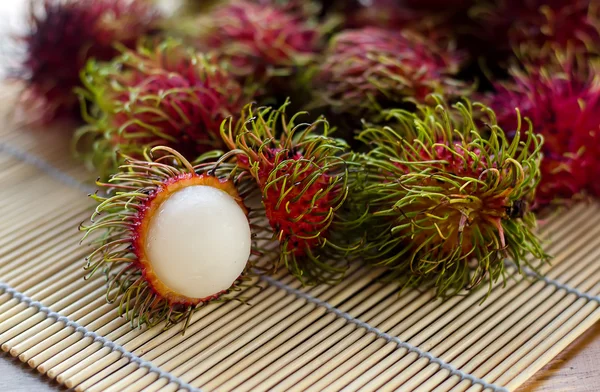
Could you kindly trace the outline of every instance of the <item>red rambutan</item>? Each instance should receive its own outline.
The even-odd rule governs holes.
[[[312,123],[295,123],[299,114],[287,120],[284,111],[286,104],[280,109],[262,108],[254,109],[250,106],[234,131],[231,126],[222,130],[223,137],[236,158],[238,169],[250,174],[257,183],[261,191],[263,207],[270,227],[262,229],[279,242],[280,255],[272,269],[284,266],[305,283],[337,281],[344,269],[345,256],[358,245],[341,235],[343,223],[339,212],[347,196],[349,165],[342,156],[349,151],[344,141],[330,137],[328,123],[322,118]]]
[[[138,39],[151,31],[159,16],[146,0],[33,0],[30,5],[30,32],[20,39],[25,45],[24,58],[20,69],[14,71],[14,77],[24,81],[25,87],[21,97],[21,107],[26,113],[27,122],[47,122],[59,116],[74,116],[78,114],[77,101],[73,89],[80,84],[79,74],[88,59],[109,60],[118,53],[113,45],[118,44],[129,47],[134,47]]]
[[[90,159],[96,168],[108,164],[113,169],[117,150],[129,155],[139,154],[146,146],[167,145],[175,148],[189,158],[194,158],[200,154],[224,146],[219,134],[220,124],[225,118],[239,113],[249,98],[232,75],[219,65],[215,57],[199,54],[175,41],[169,40],[149,47],[141,46],[135,51],[128,49],[110,63],[89,62],[82,76],[86,89],[80,91],[81,99],[93,103],[85,118],[89,124],[81,128],[76,137],[91,136],[95,145]]]
[[[600,51],[600,4],[594,1],[586,0],[526,0],[506,0],[494,1],[486,0],[481,2],[471,10],[471,15],[480,22],[482,29],[479,33],[486,36],[485,40],[493,43],[494,51],[509,52],[512,48],[517,49],[521,46],[530,44],[538,47],[548,44],[555,47],[564,48],[569,46],[581,52],[592,51],[596,52]]]
[[[231,1],[215,8],[206,18],[206,27],[199,40],[200,47],[213,50],[233,65],[231,70],[241,77],[250,77],[261,82],[275,75],[288,75],[296,69],[312,61],[320,47],[321,35],[317,27],[316,21],[308,20],[304,14],[292,12],[269,2],[258,3],[246,0]]]
[[[377,111],[388,103],[398,104],[407,99],[421,103],[430,93],[439,93],[451,98],[467,93],[469,89],[466,84],[455,78],[464,59],[461,53],[455,50],[441,48],[420,34],[406,30],[401,32],[369,27],[361,29],[343,31],[333,37],[320,71],[316,78],[316,85],[322,99],[336,111],[344,113]]]
[[[544,206],[554,201],[563,202],[580,195],[587,189],[594,191],[597,173],[600,168],[597,164],[600,141],[600,84],[597,76],[600,69],[599,63],[579,58],[556,58],[548,58],[544,66],[530,65],[514,66],[511,70],[512,81],[495,84],[496,90],[489,98],[489,104],[496,112],[499,125],[508,131],[516,129],[519,120],[515,108],[519,109],[521,113],[531,119],[535,131],[543,136],[545,140],[543,147],[544,158],[541,165],[542,178],[536,198],[538,206]]]
[[[357,28],[370,27],[387,28],[396,30],[409,29],[420,33],[437,42],[445,42],[451,39],[457,32],[456,20],[463,18],[472,0],[451,0],[447,1],[437,0],[424,1],[412,0],[356,0],[345,2],[345,21],[344,25],[348,28]]]
[[[315,17],[319,15],[322,9],[321,5],[313,0],[250,0],[254,2],[261,5],[272,6],[277,8],[284,12],[294,15],[301,15],[308,18]]]

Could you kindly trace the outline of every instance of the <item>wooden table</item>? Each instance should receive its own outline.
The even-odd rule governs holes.
[[[596,323],[549,363],[540,371],[519,388],[517,392],[600,392],[600,323]]]

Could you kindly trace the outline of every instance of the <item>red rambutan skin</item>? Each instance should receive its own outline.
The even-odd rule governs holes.
[[[270,73],[304,64],[316,54],[320,45],[320,34],[315,27],[306,22],[305,16],[299,13],[287,12],[281,8],[265,2],[259,4],[243,0],[229,3],[216,8],[210,15],[210,27],[200,42],[200,46],[215,50],[224,58],[232,63],[232,70],[242,77],[253,76],[258,79],[268,77]]]
[[[562,70],[533,68],[526,72],[513,72],[513,79],[508,83],[496,83],[496,92],[489,98],[490,105],[496,112],[499,125],[508,131],[516,129],[517,123],[516,108],[532,121],[534,131],[545,136],[542,150],[544,157],[541,164],[542,178],[536,194],[536,206],[542,207],[554,201],[565,202],[587,190],[597,191],[596,178],[599,168],[597,154],[600,141],[600,86],[594,76],[581,78],[573,68],[566,68]]]
[[[31,3],[30,20],[30,32],[22,38],[26,48],[25,57],[20,69],[15,71],[15,77],[26,81],[26,89],[22,96],[22,107],[28,114],[29,122],[38,122],[45,123],[62,116],[77,116],[77,99],[72,90],[80,84],[79,74],[88,59],[109,60],[118,53],[114,46],[115,42],[131,48],[139,38],[153,29],[153,24],[159,17],[157,12],[144,0],[123,1],[118,0],[35,0]]]
[[[306,255],[307,250],[314,249],[319,245],[320,239],[315,234],[316,232],[326,237],[330,219],[327,219],[335,202],[339,197],[342,186],[337,187],[327,192],[319,194],[330,186],[329,175],[320,168],[310,163],[301,164],[302,169],[298,169],[298,164],[304,157],[298,153],[288,153],[276,148],[266,148],[264,152],[256,175],[258,184],[263,191],[263,204],[270,225],[278,237],[279,241],[285,244],[284,252],[300,256]],[[304,185],[315,174],[321,172],[317,179],[310,184],[306,190],[304,186],[282,187],[281,181],[266,186],[274,177],[291,175],[294,170],[301,173],[293,177],[296,184]],[[248,157],[240,156],[237,163],[243,168],[247,167]]]
[[[452,77],[457,73],[464,58],[460,52],[442,49],[422,35],[407,30],[400,32],[371,27],[361,29],[345,30],[334,37],[317,79],[317,86],[323,86],[323,93],[326,100],[333,103],[341,112],[352,111],[358,108],[372,107],[372,100],[379,102],[400,102],[407,97],[421,103],[431,93],[441,93],[451,97],[465,93],[468,88]]]

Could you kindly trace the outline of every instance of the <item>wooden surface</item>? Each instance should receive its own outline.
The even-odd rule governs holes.
[[[9,353],[0,352],[0,391],[7,392],[36,392],[67,391],[68,389],[63,387],[54,381],[32,369],[27,364],[20,362],[17,358],[11,357]]]
[[[593,327],[588,330],[577,339],[565,350],[555,358],[517,390],[517,392],[596,392],[600,390],[600,372],[599,368],[600,360],[600,323],[596,323]]]

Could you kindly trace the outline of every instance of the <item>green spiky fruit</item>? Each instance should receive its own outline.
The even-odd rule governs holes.
[[[537,258],[547,258],[534,232],[535,216],[526,207],[534,198],[535,189],[540,179],[540,149],[542,138],[520,123],[513,139],[509,142],[503,130],[498,127],[492,110],[480,104],[458,103],[449,108],[438,98],[435,106],[420,105],[418,113],[396,110],[385,111],[387,126],[367,127],[358,137],[373,149],[367,154],[359,157],[367,168],[360,188],[351,193],[354,206],[367,206],[368,245],[365,249],[365,258],[373,264],[390,268],[390,278],[402,280],[408,286],[434,280],[438,295],[444,296],[475,287],[488,278],[490,283],[505,275],[504,258],[509,257],[518,265],[526,261],[530,254]],[[473,108],[479,112],[475,121]]]
[[[305,283],[328,282],[336,281],[344,271],[348,254],[356,249],[359,243],[354,243],[344,236],[344,222],[341,211],[347,197],[350,165],[343,157],[349,152],[346,142],[331,137],[328,122],[323,117],[312,123],[298,122],[301,112],[288,119],[285,114],[287,103],[278,110],[267,107],[259,108],[247,107],[241,119],[235,127],[230,123],[222,128],[222,136],[231,150],[238,169],[252,177],[260,187],[262,203],[268,223],[262,230],[272,234],[272,238],[278,240],[280,256],[271,269],[284,266]]]
[[[142,159],[128,159],[107,183],[98,183],[107,193],[90,195],[98,204],[88,224],[82,224],[81,228],[85,233],[84,240],[94,249],[86,259],[89,277],[99,270],[107,273],[107,300],[119,302],[119,313],[138,326],[144,325],[151,326],[163,322],[165,328],[182,321],[184,330],[195,309],[208,303],[236,298],[233,294],[248,281],[253,263],[248,261],[252,242],[250,225],[251,219],[244,201],[253,190],[234,178],[219,175],[211,162],[193,166],[178,153],[167,147],[156,147]]]

